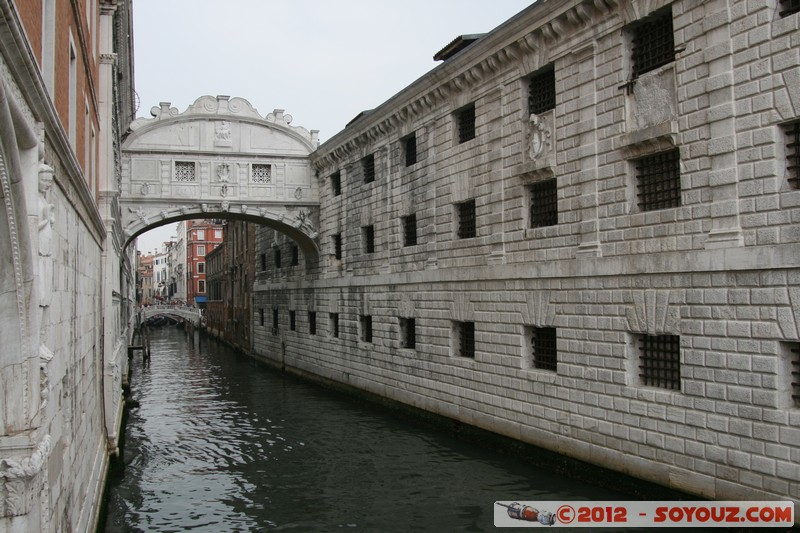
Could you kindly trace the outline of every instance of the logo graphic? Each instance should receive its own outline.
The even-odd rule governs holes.
[[[547,511],[541,511],[535,508],[515,502],[509,504],[505,504],[497,501],[496,504],[506,508],[508,516],[514,519],[532,522],[537,522],[543,525],[553,526],[556,521],[556,517],[554,513]]]

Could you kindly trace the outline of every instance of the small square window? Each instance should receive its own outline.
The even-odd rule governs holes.
[[[475,337],[474,322],[453,322],[453,338],[454,354],[462,357],[475,359]]]
[[[338,171],[330,176],[331,181],[331,185],[333,196],[337,196],[341,195],[341,173]]]
[[[476,236],[476,211],[475,200],[473,199],[457,204],[456,204],[458,219],[458,228],[457,233],[459,238],[471,238]]]
[[[342,241],[341,234],[336,234],[332,236],[334,251],[334,255],[337,260],[342,260]]]
[[[273,335],[275,335],[278,333],[279,323],[279,313],[277,309],[273,309],[272,331]]]
[[[290,328],[291,332],[296,330],[296,311],[290,309],[289,314]]]
[[[529,327],[530,344],[533,366],[538,369],[557,371],[557,342],[556,328],[550,327]]]
[[[368,226],[362,227],[362,232],[363,248],[365,253],[371,254],[375,252],[374,232],[374,228],[373,224]]]
[[[332,337],[339,338],[339,317],[338,313],[329,313],[330,329],[330,334]]]
[[[400,342],[402,348],[411,349],[415,349],[416,341],[415,322],[415,318],[399,318],[400,326]]]
[[[675,57],[673,22],[671,6],[658,10],[651,15],[631,25],[630,30],[632,34],[632,46],[633,78],[674,61]]]
[[[681,206],[680,159],[680,150],[676,149],[647,156],[634,161],[637,179],[638,205],[642,211],[650,211]]]
[[[314,335],[316,335],[317,331],[316,314],[317,313],[313,311],[309,311],[308,315],[309,325],[309,334]]]
[[[530,198],[530,228],[551,226],[558,224],[557,182],[556,178],[546,180],[534,183],[529,186]]]
[[[555,108],[556,98],[554,66],[551,64],[536,72],[530,77],[529,81],[528,102],[529,114],[540,114]]]
[[[363,342],[372,343],[372,317],[368,315],[360,315],[361,339]]]
[[[185,182],[192,182],[196,181],[196,167],[194,162],[190,162],[176,161],[174,170],[175,174],[175,180]]]
[[[406,167],[414,165],[417,161],[417,143],[415,134],[411,134],[411,135],[405,138],[403,142],[405,150],[405,165]]]
[[[788,181],[793,188],[800,189],[800,121],[796,121],[783,125],[786,140],[786,157],[788,176]]]
[[[642,385],[681,391],[681,383],[680,342],[680,336],[674,335],[640,335],[638,339],[640,352],[639,363],[639,374]]]
[[[274,251],[274,267],[277,268],[281,268],[281,251],[279,248],[275,248]]]
[[[404,235],[404,246],[413,246],[417,245],[417,223],[415,214],[411,214],[401,218]]]
[[[296,244],[292,244],[291,247],[291,266],[295,266],[299,265],[299,248]]]
[[[780,0],[780,5],[779,16],[784,17],[800,12],[800,0]]]
[[[369,183],[374,182],[375,178],[375,162],[374,153],[362,158],[361,162],[364,178],[364,183]]]
[[[475,138],[475,104],[471,104],[459,110],[456,114],[456,118],[458,129],[458,137],[459,143],[463,143]]]

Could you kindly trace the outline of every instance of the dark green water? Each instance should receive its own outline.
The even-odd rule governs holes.
[[[106,532],[257,531],[493,531],[494,501],[591,500],[624,500],[632,498],[611,490],[583,484],[419,425],[401,420],[350,397],[309,384],[256,363],[204,338],[197,350],[177,328],[166,328],[153,331],[151,364],[144,366],[139,355],[133,359],[132,395],[141,405],[130,412],[126,429],[123,476],[110,480]]]

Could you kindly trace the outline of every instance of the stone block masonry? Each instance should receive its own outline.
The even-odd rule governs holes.
[[[318,376],[660,484],[712,499],[800,499],[798,427],[800,410],[800,150],[795,134],[800,117],[800,32],[800,13],[782,11],[782,3],[639,0],[600,2],[572,1],[531,6],[346,128],[312,153],[320,190],[319,264],[257,268],[253,309],[254,354],[292,371]],[[292,246],[288,238],[264,228],[257,234],[257,254]],[[364,182],[362,159],[374,155],[375,180]],[[474,119],[462,112],[474,105]]]

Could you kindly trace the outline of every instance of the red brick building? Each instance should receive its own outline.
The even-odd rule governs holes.
[[[206,256],[223,242],[223,225],[221,220],[193,220],[187,221],[186,228],[186,254],[187,262],[186,266],[187,278],[187,304],[205,307],[207,298],[206,261]]]

